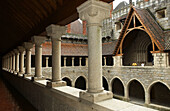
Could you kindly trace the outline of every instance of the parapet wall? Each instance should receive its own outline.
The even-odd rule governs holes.
[[[119,67],[109,66],[103,66],[103,75],[106,79],[107,81],[109,86],[109,90],[112,91],[111,87],[112,81],[115,78],[119,78],[123,83],[125,88],[127,86],[131,80],[135,80],[134,79],[138,81],[143,85],[145,89],[149,89],[149,88],[153,83],[158,82],[158,81],[163,83],[170,87],[170,67],[162,67],[162,68],[150,66],[143,66],[145,67],[139,66],[123,66]],[[73,87],[75,86],[75,82],[78,77],[82,76],[85,78],[86,82],[87,83],[88,83],[88,67],[84,66],[77,66],[73,67],[63,67],[61,73],[62,71],[62,78],[66,77],[70,79],[72,81],[72,85]],[[50,68],[43,68],[43,75],[46,77],[51,78],[51,73],[52,69]],[[34,75],[34,70],[32,67],[32,72]],[[85,85],[87,86],[87,84]]]
[[[93,109],[95,110],[102,111],[106,110],[109,111],[109,109],[105,108],[104,109],[99,106],[94,104],[94,105],[85,104],[81,103],[78,97],[79,92],[81,90],[73,88],[67,86],[62,88],[61,87],[57,88],[54,89],[54,88],[51,89],[47,88],[45,84],[42,83],[44,82],[32,82],[31,80],[22,78],[7,72],[3,72],[3,75],[8,82],[15,88],[39,111],[92,111]],[[70,91],[74,92],[76,94],[69,94]],[[69,93],[67,93],[64,91],[65,90]]]
[[[80,99],[79,96],[80,91],[84,91],[82,90],[67,86],[50,88],[46,87],[46,84],[47,80],[42,80],[32,81],[31,82],[30,77],[24,78],[22,77],[6,71],[2,71],[2,74],[4,78],[5,79],[19,92],[39,111],[123,111],[129,111],[133,109],[135,109],[139,111],[156,111],[156,110],[136,105],[126,102],[114,99],[105,100],[100,102],[95,103],[91,103],[87,101]]]

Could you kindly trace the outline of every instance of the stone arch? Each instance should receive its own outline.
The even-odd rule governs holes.
[[[75,80],[75,88],[82,89],[82,90],[86,90],[86,85],[87,81],[85,77],[84,76],[80,76],[76,78],[78,79]]]
[[[144,103],[145,101],[145,93],[146,91],[144,85],[137,79],[132,79],[128,82],[127,87],[129,94],[129,99],[136,102]]]
[[[124,94],[125,86],[123,82],[119,77],[116,77],[111,80],[112,90],[113,94],[119,95],[120,96],[124,96]]]
[[[66,82],[67,86],[72,86],[72,79],[69,77],[66,76],[61,79]]]
[[[121,44],[123,56],[123,65],[128,66],[128,65],[132,65],[132,63],[137,63],[137,65],[141,65],[143,63],[146,65],[152,65],[152,62],[148,62],[147,53],[151,51],[153,51],[153,49],[149,51],[147,51],[150,44],[155,44],[152,41],[152,39],[144,29],[134,29],[130,31],[129,31],[123,39]]]
[[[149,97],[151,103],[161,105],[170,107],[170,86],[163,82],[159,80],[158,81],[154,81],[153,84],[152,82],[148,88],[148,93],[150,96],[149,95],[150,99]]]
[[[109,90],[109,86],[107,78],[104,76],[102,76],[102,78],[104,90],[108,90],[107,91]]]

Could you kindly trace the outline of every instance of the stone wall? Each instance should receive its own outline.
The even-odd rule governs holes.
[[[126,66],[118,67],[110,66],[106,66],[104,67],[103,68],[103,76],[105,77],[108,82],[110,92],[111,91],[112,91],[111,87],[112,83],[112,80],[115,78],[119,78],[123,83],[125,88],[126,87],[127,87],[131,80],[135,80],[134,79],[138,81],[143,85],[145,90],[148,90],[152,84],[159,81],[160,82],[167,85],[170,89],[170,67],[162,67],[144,66],[145,67],[139,66]],[[63,67],[62,70],[62,78],[65,77],[69,78],[71,81],[73,86],[75,86],[75,82],[78,77],[83,76],[85,79],[87,84],[88,82],[88,68],[84,66],[80,67],[79,66],[77,67]],[[43,68],[43,74],[46,78],[47,77],[51,78],[51,68]],[[32,73],[34,73],[34,69],[32,67]]]

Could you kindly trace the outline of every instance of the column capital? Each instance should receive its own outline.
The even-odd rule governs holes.
[[[59,39],[60,41],[61,36],[65,34],[66,32],[66,27],[64,26],[56,25],[53,24],[49,25],[46,29],[48,37],[49,36],[53,39]]]
[[[15,55],[15,52],[13,51],[9,52],[12,54],[10,55]]]
[[[29,42],[24,42],[23,45],[26,50],[31,50],[29,49],[33,48],[33,43]]]
[[[19,52],[19,50],[18,49],[14,49],[15,54],[18,54]]]
[[[32,42],[39,46],[43,43],[44,43],[47,38],[44,36],[33,36],[32,38]]]
[[[24,52],[25,50],[26,49],[22,46],[18,46],[19,53],[20,52]]]
[[[102,20],[110,17],[110,15],[111,5],[107,3],[101,1],[95,0],[89,0],[87,1],[78,7],[77,8],[79,15],[80,19],[85,20],[86,20],[88,25],[101,25]]]

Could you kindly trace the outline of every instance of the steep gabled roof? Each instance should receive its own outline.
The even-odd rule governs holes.
[[[159,44],[160,47],[163,51],[165,47],[164,46],[165,40],[164,33],[162,29],[156,21],[151,15],[148,10],[144,9],[140,9],[134,8],[137,13],[136,13],[140,18],[140,19],[146,27],[146,28],[155,40],[157,44]]]
[[[135,16],[140,22],[142,26],[146,32],[150,37],[152,41],[155,45],[156,46],[157,46],[160,51],[166,50],[165,49],[165,38],[164,33],[162,29],[156,21],[149,12],[148,10],[144,9],[138,9],[132,6],[130,9],[130,10],[127,17],[124,25],[121,32],[117,43],[115,47],[115,49],[113,53],[114,55],[118,54],[118,53],[120,50],[120,46],[123,40],[123,39],[128,31],[128,28],[132,20],[132,17]],[[121,52],[120,52],[121,54],[123,53]]]
[[[166,31],[164,32],[165,36],[165,49],[166,51],[170,51],[170,31]]]

